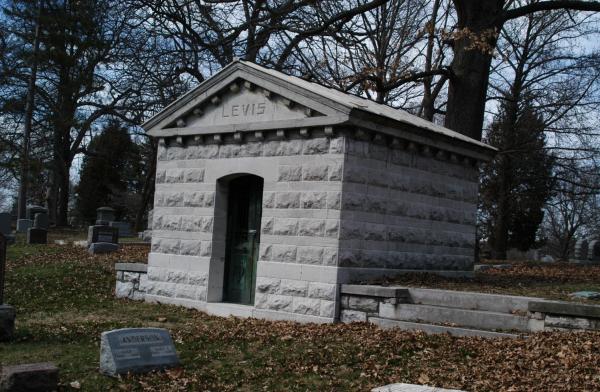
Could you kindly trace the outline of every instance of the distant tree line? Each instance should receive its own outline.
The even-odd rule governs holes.
[[[21,196],[20,214],[25,201],[48,205],[54,225],[69,225],[69,216],[88,222],[95,207],[106,203],[118,206],[122,216],[141,228],[154,191],[156,143],[141,132],[139,124],[237,57],[405,110],[500,148],[494,162],[482,168],[480,211],[480,238],[492,248],[493,257],[504,258],[508,248],[526,249],[549,242],[561,257],[566,257],[577,233],[593,233],[594,219],[589,218],[598,194],[598,119],[600,58],[596,48],[582,43],[598,38],[600,1],[487,0],[355,0],[333,1],[291,0],[7,0],[0,16],[0,185]],[[574,225],[571,214],[582,215]]]

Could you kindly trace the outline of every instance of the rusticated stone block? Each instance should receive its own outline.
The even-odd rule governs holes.
[[[324,299],[333,301],[335,298],[337,288],[337,284],[330,284],[315,282],[310,282],[308,288],[308,296],[312,298]]]
[[[181,240],[180,244],[179,253],[182,255],[189,255],[196,256],[200,255],[201,251],[201,241],[191,240]]]
[[[281,235],[292,236],[296,235],[298,231],[298,223],[297,219],[276,218],[273,227],[273,234],[277,235]]]
[[[359,322],[366,322],[367,320],[367,313],[359,311],[343,309],[340,313],[340,321],[344,323]]]
[[[331,318],[335,317],[335,301],[321,300],[320,303],[320,314],[318,314],[322,317],[326,317]]]
[[[188,148],[187,159],[212,159],[217,158],[219,151],[219,145],[198,145],[200,146],[195,146]]]
[[[289,296],[278,295],[270,294],[257,294],[255,300],[255,307],[263,309],[276,310],[290,312],[292,311],[292,305],[293,297]]]
[[[320,313],[320,305],[321,301],[317,299],[297,297],[294,297],[292,303],[292,312],[301,314],[305,314],[318,316]]]
[[[306,246],[302,246],[297,248],[297,262],[305,264],[321,264],[323,255],[323,248],[319,247]]]
[[[281,279],[260,277],[257,279],[256,286],[257,292],[261,293],[265,293],[274,294],[278,292],[281,284]]]
[[[185,182],[188,183],[196,183],[203,182],[204,178],[204,173],[205,173],[204,169],[186,169],[184,170],[183,171],[183,177]]]
[[[303,297],[307,295],[308,289],[308,282],[304,281],[292,280],[286,279],[282,279],[280,282],[279,289],[277,293],[281,295],[292,296],[299,297],[297,296]]]
[[[322,209],[326,208],[327,198],[327,192],[304,192],[301,196],[301,204],[302,208],[309,209]]]
[[[342,164],[336,164],[334,165],[330,165],[328,170],[329,176],[329,181],[341,181],[343,176],[343,168]]]
[[[341,207],[341,192],[328,192],[327,199],[327,208],[330,209],[339,210]]]
[[[330,140],[330,144],[329,153],[334,154],[340,154],[344,152],[345,138],[341,137],[336,137],[338,138],[331,138]]]
[[[282,262],[296,262],[296,253],[297,251],[296,246],[288,245],[272,245],[272,260]]]
[[[282,182],[299,181],[302,179],[302,166],[279,166],[279,172],[278,181]]]
[[[378,311],[378,300],[371,298],[360,297],[354,296],[349,296],[348,301],[348,308],[354,310],[358,310],[364,312],[374,313]]]
[[[323,255],[323,265],[329,266],[333,266],[337,265],[338,261],[338,253],[337,248],[333,248],[327,247],[329,248],[324,248]]]
[[[328,237],[334,238],[338,238],[339,234],[339,220],[335,219],[337,220],[327,220],[325,223],[325,236]]]
[[[324,164],[320,165],[309,165],[303,166],[302,171],[302,176],[304,181],[328,181],[328,166]]]
[[[168,183],[179,183],[183,182],[183,170],[181,169],[167,169],[166,171],[165,182]]]
[[[301,219],[299,225],[299,229],[298,234],[301,236],[323,236],[325,227],[325,220],[309,219]]]
[[[326,154],[329,150],[329,140],[326,138],[313,138],[315,139],[310,139],[305,142],[303,150],[303,154]]]
[[[275,208],[300,208],[300,192],[281,192],[276,194],[275,199]]]

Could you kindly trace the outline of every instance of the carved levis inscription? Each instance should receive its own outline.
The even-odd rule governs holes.
[[[229,106],[222,106],[222,117],[241,117],[260,116],[264,114],[266,109],[266,102],[257,103],[237,104]]]

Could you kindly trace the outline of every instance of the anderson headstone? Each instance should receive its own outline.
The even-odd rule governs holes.
[[[173,342],[167,330],[158,328],[130,328],[126,329],[120,329],[103,332],[101,336],[100,369],[101,373],[113,376],[129,373],[141,373],[175,367],[180,364]]]

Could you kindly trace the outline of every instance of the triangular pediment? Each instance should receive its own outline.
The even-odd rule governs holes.
[[[239,80],[229,85],[229,89],[198,103],[191,111],[181,114],[168,128],[181,127],[203,127],[221,126],[265,122],[305,119],[311,117],[324,116],[325,114],[293,101],[281,95],[275,94],[270,91],[243,80]]]
[[[278,129],[319,126],[339,123],[347,119],[347,114],[334,104],[328,105],[328,100],[308,91],[304,91],[295,86],[288,89],[284,80],[274,78],[267,74],[261,75],[240,63],[236,66],[225,70],[193,90],[168,107],[144,125],[150,135],[155,136],[206,134],[217,132],[234,132],[242,130]]]

